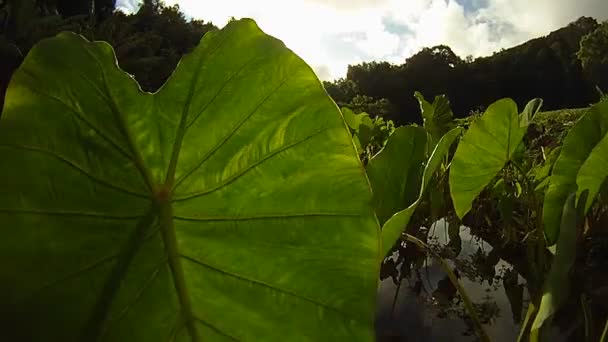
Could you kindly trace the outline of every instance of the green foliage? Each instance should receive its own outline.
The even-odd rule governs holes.
[[[370,118],[369,114],[363,113],[356,114],[349,108],[343,106],[342,113],[344,118],[353,136],[353,142],[362,161],[365,164],[386,145],[389,137],[395,130],[394,123],[390,120],[385,120],[381,117]]]
[[[190,51],[197,45],[204,34],[217,29],[213,24],[204,22],[200,20],[187,20],[177,6],[168,7],[148,2],[144,4],[135,15],[125,15],[121,13],[116,13],[95,28],[94,38],[106,41],[115,47],[117,58],[121,68],[133,75],[141,86],[143,90],[152,92],[158,90],[171,74],[182,56]]]
[[[598,143],[593,149],[581,167],[576,177],[577,189],[577,199],[584,190],[589,190],[589,200],[585,209],[585,214],[589,210],[592,203],[598,194],[603,183],[608,176],[608,134],[604,134],[603,138]],[[603,124],[608,125],[608,102],[602,102],[591,108],[591,112],[598,111],[603,113],[603,117],[607,119],[603,120]]]
[[[580,42],[580,48],[577,54],[586,75],[596,84],[602,89],[608,89],[608,21],[605,21],[593,31],[583,37]]]
[[[552,317],[570,295],[570,272],[580,245],[581,223],[584,216],[588,226],[587,230],[598,227],[598,219],[606,209],[593,200],[601,190],[608,170],[604,140],[597,137],[608,125],[601,120],[606,109],[604,104],[598,104],[589,109],[537,114],[542,104],[540,99],[531,100],[520,115],[513,101],[506,99],[493,103],[483,115],[464,123],[468,130],[459,144],[451,164],[446,164],[444,158],[451,144],[461,134],[463,127],[452,131],[444,136],[427,162],[418,198],[408,207],[392,215],[382,228],[383,254],[389,254],[415,216],[436,218],[426,222],[434,223],[437,218],[444,218],[451,224],[453,215],[463,218],[468,211],[472,212],[463,223],[473,229],[498,229],[500,239],[495,241],[494,247],[506,245],[524,246],[524,259],[530,272],[526,278],[531,300],[519,340],[528,336],[534,340],[540,338],[540,329],[548,319]],[[569,148],[585,155],[579,163],[585,165],[584,172],[574,172],[569,187],[570,193],[581,196],[575,216],[576,222],[572,223],[572,212],[552,214],[563,218],[561,224],[563,231],[557,240],[558,250],[552,262],[546,255],[547,241],[545,237],[546,220],[540,214],[546,187],[560,177],[559,160]],[[441,164],[442,172],[434,176],[442,177],[449,165],[450,189],[454,207],[436,205],[442,196],[425,194],[427,186],[433,182],[433,193],[447,191],[433,175]],[[510,285],[515,317],[521,310],[522,287],[515,283]],[[586,121],[595,131],[585,134],[577,127]],[[432,112],[431,105],[418,94],[423,111]],[[572,135],[595,142],[574,144]],[[388,181],[398,188],[405,179]],[[569,170],[575,171],[582,167],[570,164]],[[408,239],[418,231],[407,230]],[[545,207],[551,206],[550,195],[545,201]],[[476,313],[467,308],[471,317],[476,317]],[[567,137],[561,147],[562,137],[569,131]],[[415,229],[419,227],[421,221],[414,221]],[[578,119],[572,131],[570,126]],[[595,146],[593,152],[587,145]],[[432,117],[425,118],[425,125]]]
[[[590,203],[595,197],[603,176],[605,179],[605,169],[592,170],[589,168],[601,167],[604,157],[598,154],[604,149],[602,141],[608,132],[608,104],[601,103],[592,107],[571,129],[565,139],[559,156],[554,165],[553,170],[545,196],[543,211],[543,218],[545,233],[549,244],[555,243],[559,232],[560,219],[562,215],[562,209],[569,193],[577,191],[577,182],[591,191],[590,196]],[[577,178],[584,163],[586,165],[581,178]],[[586,188],[578,188],[579,193]],[[592,154],[594,158],[588,159]]]
[[[370,160],[366,168],[367,173],[374,195],[374,202],[376,206],[376,213],[381,225],[385,223],[396,212],[410,205],[416,198],[417,188],[420,183],[421,171],[425,160],[427,142],[425,130],[421,127],[409,126],[404,126],[396,129],[394,133],[390,136],[386,145],[379,153]]]
[[[516,104],[511,100],[500,100],[489,106],[481,118],[473,123],[459,144],[452,162],[450,176],[450,190],[456,213],[460,219],[471,209],[473,201],[496,175],[500,172],[513,155],[526,133],[527,126],[521,126]]]
[[[88,11],[91,7],[87,5],[83,14],[81,5],[88,2],[66,0],[58,1],[24,1],[16,0],[16,6],[8,6],[5,29],[0,25],[0,66],[0,108],[4,97],[4,91],[12,74],[32,46],[42,39],[53,36],[63,31],[72,31],[83,35],[91,40],[103,40],[112,44],[116,52],[118,61],[121,67],[136,78],[143,89],[152,92],[158,90],[171,74],[183,54],[190,52],[198,43],[204,34],[215,29],[214,25],[198,20],[187,20],[177,6],[167,7],[156,1],[146,1],[136,14],[126,15],[120,12],[113,12],[114,8],[111,0],[95,1],[95,16],[90,16]],[[3,40],[7,42],[10,50],[4,48]]]
[[[388,100],[383,98],[379,99],[375,99],[365,95],[356,95],[346,106],[350,107],[356,112],[366,112],[371,114],[376,117],[387,118],[391,115],[393,110],[391,104]]]
[[[432,150],[442,136],[453,127],[453,114],[449,104],[449,101],[445,95],[436,96],[432,104],[425,100],[424,96],[418,91],[413,94],[417,99],[420,105],[420,110],[422,114],[424,127],[428,134],[430,142],[429,146]]]
[[[372,341],[378,266],[379,235],[368,185],[339,112],[309,67],[279,41],[261,32],[252,20],[240,20],[205,36],[193,53],[183,58],[175,72],[157,94],[141,93],[135,80],[118,68],[110,44],[91,42],[69,32],[37,43],[12,78],[0,126],[0,158],[8,167],[0,167],[0,232],[0,300],[3,312],[3,338],[13,341],[90,341],[247,340],[284,341],[287,335],[309,340]]]
[[[428,159],[425,164],[419,194],[416,200],[406,208],[395,213],[387,222],[383,222],[382,233],[382,238],[383,242],[382,251],[383,255],[387,254],[401,235],[403,230],[407,228],[411,218],[425,194],[429,183],[448,153],[451,146],[454,142],[462,133],[462,128],[455,128],[447,133],[441,138]],[[376,191],[373,183],[372,181],[372,189]],[[370,181],[372,180],[370,175]]]
[[[538,98],[530,101],[528,103],[521,114],[520,119],[520,125],[523,127],[527,127],[530,123],[534,117],[540,110],[541,106],[542,108],[543,100]]]
[[[587,197],[586,191],[580,200],[577,208],[576,193],[571,193],[565,202],[562,213],[560,224],[559,236],[552,265],[545,281],[542,298],[535,318],[532,324],[530,335],[530,341],[535,342],[539,341],[540,335],[540,330],[546,321],[550,319],[556,312],[569,295],[570,285],[570,271],[576,259],[576,250],[578,243],[579,227],[583,221],[585,204]]]

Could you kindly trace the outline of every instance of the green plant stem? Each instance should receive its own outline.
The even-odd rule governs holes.
[[[183,317],[188,332],[193,342],[199,342],[200,338],[194,322],[193,311],[190,297],[185,282],[183,269],[177,248],[177,240],[173,220],[173,212],[171,202],[171,194],[167,188],[162,189],[168,193],[159,195],[160,219],[161,230],[163,242],[168,256],[168,261],[173,278],[181,310],[181,317]]]
[[[486,342],[491,342],[489,336],[483,327],[472,302],[453,271],[450,268],[446,260],[439,255],[430,248],[424,242],[413,236],[408,234],[404,234],[405,240],[414,244],[420,248],[425,250],[438,260],[442,268],[446,273],[451,282],[456,288],[464,302],[465,308],[470,317],[473,322],[476,332],[481,341]]]
[[[601,336],[599,342],[608,342],[608,318],[605,325]]]
[[[528,330],[528,328],[534,320],[535,317],[538,310],[538,306],[536,304],[533,300],[535,298],[531,298],[526,314],[525,318],[521,325],[520,332],[518,336],[517,341],[518,342],[524,341],[524,337],[526,333]]]

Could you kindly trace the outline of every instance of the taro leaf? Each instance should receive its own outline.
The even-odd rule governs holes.
[[[586,202],[585,213],[589,210],[603,183],[608,176],[608,134],[604,134],[603,138],[599,142],[593,149],[581,167],[577,175],[576,181],[577,185],[577,198],[581,196],[582,191],[589,190],[589,200]],[[593,111],[597,111],[602,112],[602,116],[607,119],[605,123],[608,126],[608,102],[604,102],[591,109]]]
[[[418,197],[415,202],[408,207],[392,216],[383,226],[382,231],[382,255],[386,255],[391,249],[394,244],[399,238],[404,229],[406,228],[412,216],[423,197],[428,184],[436,170],[442,162],[449,151],[450,147],[464,129],[457,127],[445,134],[439,141],[426,164],[423,175],[420,191]],[[372,183],[373,192],[375,190]]]
[[[491,104],[481,118],[473,122],[459,144],[452,162],[449,178],[451,195],[457,216],[462,219],[471,208],[473,201],[479,194],[498,173],[511,158],[524,136],[527,127],[520,127],[516,103],[510,99],[503,99]]]
[[[424,127],[430,137],[429,145],[429,149],[431,152],[439,140],[452,126],[453,113],[450,107],[448,98],[444,95],[436,96],[432,104],[428,102],[420,92],[416,91],[414,95],[418,100],[424,123]]]
[[[341,109],[344,120],[349,128],[353,132],[352,139],[354,145],[356,149],[359,154],[363,152],[363,146],[362,146],[357,133],[358,132],[362,117],[361,115],[356,115],[353,111],[346,107],[344,107]]]
[[[608,134],[608,103],[601,103],[594,106],[573,126],[564,140],[559,156],[555,162],[543,203],[543,220],[546,238],[550,244],[554,244],[559,234],[560,219],[565,201],[569,194],[577,190],[577,181],[580,187],[579,193],[587,188],[591,189],[588,204],[588,207],[597,193],[595,186],[606,170],[600,169],[594,171],[590,168],[601,167],[603,157],[601,153],[606,149],[600,143]],[[584,163],[587,163],[580,178],[576,180]],[[592,159],[588,162],[585,161],[593,155]]]
[[[301,340],[372,341],[378,263],[379,234],[368,184],[339,111],[309,67],[279,41],[263,33],[252,20],[243,19],[206,35],[192,54],[185,56],[167,83],[156,94],[142,93],[132,78],[117,67],[112,48],[107,43],[93,43],[68,32],[37,43],[11,81],[0,127],[0,190],[0,300],[3,316],[3,338],[8,341],[283,341],[288,336]]]
[[[375,126],[373,121],[368,114],[364,113],[356,114],[360,119],[360,123],[357,132],[357,136],[361,145],[363,149],[373,140],[375,130]]]
[[[523,111],[520,115],[520,126],[524,127],[528,127],[529,123],[531,122],[533,118],[540,110],[543,104],[543,100],[539,98],[535,98],[527,103]]]
[[[568,297],[570,289],[570,270],[575,262],[576,254],[576,248],[578,241],[578,229],[583,217],[583,212],[588,195],[588,190],[581,195],[578,206],[576,208],[576,193],[572,192],[568,197],[564,205],[563,212],[560,223],[559,238],[557,242],[555,254],[552,263],[551,268],[543,284],[543,293],[537,314],[532,324],[530,335],[530,341],[534,342],[539,341],[541,329],[545,322],[552,318],[562,304]]]
[[[359,127],[361,123],[361,116],[359,115],[354,114],[354,112],[348,108],[344,106],[341,110],[345,121],[350,128],[354,131],[358,131]]]
[[[371,159],[366,169],[369,180],[372,188],[376,213],[381,224],[385,222],[394,214],[414,202],[418,191],[422,166],[425,159],[426,135],[422,127],[410,126],[404,126],[396,129],[389,138],[385,147],[375,156]]]

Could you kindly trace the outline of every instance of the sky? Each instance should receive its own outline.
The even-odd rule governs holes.
[[[265,32],[280,39],[292,50],[312,66],[320,79],[327,80],[346,77],[347,65],[376,60],[400,64],[407,58],[423,48],[443,44],[450,46],[456,54],[463,58],[469,55],[476,57],[491,55],[495,51],[520,44],[530,39],[545,35],[583,16],[593,17],[601,21],[608,20],[608,0],[255,0],[164,0],[167,5],[178,4],[187,17],[209,21],[222,28],[231,17],[240,18],[244,17],[253,18]],[[139,0],[117,0],[118,8],[131,12]]]

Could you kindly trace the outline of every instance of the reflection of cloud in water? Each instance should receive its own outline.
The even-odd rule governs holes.
[[[432,304],[429,296],[418,296],[411,290],[417,279],[414,275],[409,279],[404,279],[395,304],[395,313],[391,312],[397,287],[390,278],[381,281],[378,292],[377,315],[376,329],[378,333],[378,341],[474,341],[476,337],[462,335],[468,329],[463,320],[452,314],[444,318],[439,317],[441,310],[438,305]],[[460,280],[468,295],[474,303],[487,303],[488,299],[498,307],[498,316],[493,318],[492,324],[484,325],[493,342],[516,341],[519,330],[519,324],[514,323],[510,303],[503,286],[502,281],[494,281],[491,287],[487,282],[469,278],[471,274],[460,272]],[[461,226],[459,232],[461,243],[461,250],[457,257],[458,263],[471,263],[472,258],[481,251],[486,256],[494,249],[488,243],[471,235],[470,228]],[[419,269],[423,285],[428,293],[432,293],[437,290],[438,285],[446,276],[436,261],[429,258],[425,261],[426,266]],[[446,221],[440,220],[428,230],[429,243],[445,247],[450,241]],[[508,263],[500,258],[494,267],[494,272],[498,275],[514,268]],[[524,311],[527,306],[527,294],[524,290]],[[518,283],[525,283],[524,279],[518,275]],[[451,265],[455,265],[454,260],[448,260]]]

